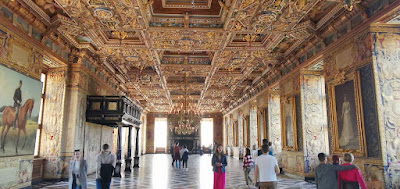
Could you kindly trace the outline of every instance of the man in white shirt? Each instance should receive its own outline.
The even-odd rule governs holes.
[[[279,174],[279,168],[278,163],[275,157],[268,154],[269,152],[269,147],[268,145],[264,145],[263,144],[262,149],[263,154],[257,157],[255,163],[255,178],[254,180],[259,182],[260,186],[261,189],[276,189],[277,187],[277,174]]]

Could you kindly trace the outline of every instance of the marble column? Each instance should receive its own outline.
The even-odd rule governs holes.
[[[315,168],[319,163],[319,161],[317,157],[318,153],[325,152],[323,153],[329,154],[329,142],[328,133],[327,112],[326,101],[325,84],[325,80],[321,73],[302,72],[300,78],[300,88],[301,102],[302,113],[301,117],[302,121],[303,139],[304,167],[305,176],[314,176]]]
[[[250,112],[250,143],[249,145],[251,149],[252,149],[255,144],[257,149],[258,148],[258,144],[257,123],[257,106],[255,105],[251,105]]]
[[[238,119],[238,140],[239,140],[237,144],[238,144],[239,148],[239,158],[242,158],[243,154],[243,145],[244,147],[243,138],[244,138],[243,133],[244,133],[243,130],[243,114],[242,110],[239,110]]]
[[[131,167],[132,157],[131,159],[132,153],[132,126],[129,126],[128,131],[129,132],[128,135],[128,149],[127,156],[125,160],[125,172],[131,172]]]
[[[139,168],[139,155],[138,157],[139,153],[138,154],[139,146],[139,132],[140,128],[136,128],[137,134],[136,132],[136,137],[135,152],[134,163],[133,168]]]
[[[122,152],[121,145],[122,135],[121,137],[122,131],[121,133],[122,127],[122,125],[119,125],[118,127],[118,131],[117,148],[117,161],[116,166],[114,170],[114,174],[113,177],[121,177],[121,169],[122,165],[121,158],[122,158],[121,156]]]
[[[234,137],[233,132],[233,114],[230,114],[229,119],[229,123],[228,127],[229,133],[228,144],[229,142],[229,150],[231,157],[233,154],[233,135]]]
[[[260,147],[262,144],[262,140],[267,137],[265,136],[264,135],[264,123],[265,119],[264,121],[263,109],[261,107],[258,111],[259,121],[258,119],[259,127],[258,140],[260,144],[259,143]]]
[[[269,130],[268,134],[268,138],[271,142],[274,150],[274,156],[277,157],[278,161],[280,160],[280,155],[282,151],[282,135],[281,126],[282,128],[281,119],[280,96],[278,91],[273,91],[268,94],[268,126]]]
[[[399,41],[400,37],[400,31],[398,28],[382,27],[377,28],[378,32],[372,34],[373,42],[373,65],[378,113],[380,139],[382,152],[386,188],[400,188],[400,117],[400,45]]]

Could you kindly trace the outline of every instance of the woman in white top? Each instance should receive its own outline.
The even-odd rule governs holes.
[[[88,165],[85,159],[82,159],[80,154],[80,150],[75,150],[74,155],[74,159],[70,162],[69,173],[69,189],[86,189],[87,187],[87,175]]]

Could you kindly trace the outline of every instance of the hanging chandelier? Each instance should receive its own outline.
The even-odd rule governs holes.
[[[178,105],[173,106],[170,111],[169,113],[175,115],[179,118],[178,119],[177,125],[175,125],[174,130],[175,134],[180,135],[191,135],[198,131],[198,127],[195,123],[195,120],[200,116],[200,112],[196,105],[193,103],[188,102],[188,97],[187,78],[185,74],[185,93],[184,97]]]

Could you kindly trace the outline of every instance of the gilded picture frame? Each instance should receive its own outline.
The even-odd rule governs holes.
[[[291,96],[285,97],[281,100],[281,109],[282,131],[282,139],[283,149],[285,150],[292,151],[296,151],[298,150],[297,139],[296,116],[296,111],[295,98],[292,94]]]
[[[352,153],[357,156],[367,156],[365,139],[365,135],[363,119],[362,98],[361,93],[360,76],[358,71],[349,74],[344,77],[339,77],[328,84],[329,88],[329,106],[331,112],[332,136],[333,151],[337,154],[348,152]]]

